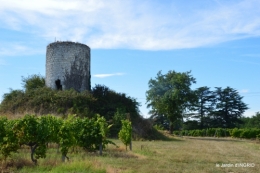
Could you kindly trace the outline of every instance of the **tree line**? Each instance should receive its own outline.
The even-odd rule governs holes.
[[[170,71],[166,74],[162,74],[160,70],[154,80],[150,79],[148,83],[149,88],[146,93],[146,97],[148,105],[148,108],[151,108],[150,114],[156,125],[163,127],[172,133],[174,129],[179,129],[184,127],[187,129],[198,129],[222,127],[223,128],[233,128],[244,122],[242,120],[243,114],[249,107],[243,102],[243,98],[236,89],[229,87],[224,88],[220,87],[217,87],[213,90],[206,86],[200,87],[196,89],[191,89],[192,84],[196,83],[196,79],[192,76],[190,71],[182,73],[173,71]]]

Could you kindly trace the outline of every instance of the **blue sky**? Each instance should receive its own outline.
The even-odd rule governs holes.
[[[53,0],[38,1],[26,0],[0,0],[0,95],[9,92],[9,88],[16,89],[21,89],[21,76],[26,76],[34,74],[40,74],[45,76],[45,62],[46,46],[56,40],[81,42],[88,45],[91,49],[91,59],[92,87],[96,84],[103,84],[116,91],[125,93],[129,96],[136,98],[142,105],[140,111],[144,117],[149,117],[145,102],[145,93],[148,89],[148,81],[156,76],[157,72],[161,70],[164,74],[171,70],[182,72],[191,71],[197,82],[192,88],[207,86],[214,90],[214,87],[225,87],[229,86],[237,90],[244,97],[243,101],[251,108],[244,115],[251,116],[260,109],[260,0],[222,0],[194,1],[146,0],[142,1],[136,0],[121,1],[117,0],[75,0],[71,1]]]

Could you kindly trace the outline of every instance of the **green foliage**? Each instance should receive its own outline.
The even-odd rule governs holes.
[[[183,129],[188,130],[199,129],[200,127],[199,122],[195,120],[189,120],[183,123]]]
[[[190,74],[190,72],[180,73],[174,71],[170,71],[164,75],[160,71],[155,79],[150,79],[148,84],[150,89],[146,93],[146,98],[148,103],[148,107],[152,107],[152,114],[166,115],[170,122],[170,131],[172,134],[173,128],[173,124],[178,120],[183,118],[183,114],[187,109],[191,108],[191,103],[195,101],[195,96],[194,92],[190,88],[191,85],[197,81]]]
[[[27,77],[22,77],[22,85],[26,92],[27,91],[35,89],[40,88],[41,88],[45,86],[45,81],[44,77],[43,77],[40,75],[31,75]]]
[[[195,103],[194,103],[192,111],[196,111],[195,112],[191,114],[191,117],[199,120],[200,121],[199,128],[202,129],[205,127],[207,127],[207,115],[209,115],[214,109],[216,97],[213,91],[210,91],[210,88],[205,86],[196,89],[195,92],[197,98]],[[189,129],[196,129],[199,127],[189,127]],[[192,121],[188,124],[191,125]],[[194,121],[192,122],[194,123]],[[196,124],[192,124],[194,125]]]
[[[248,108],[246,104],[241,100],[244,98],[239,95],[238,91],[230,87],[227,87],[223,89],[220,87],[216,87],[215,91],[211,91],[209,87],[204,86],[194,90],[189,89],[191,85],[197,81],[190,75],[190,72],[182,73],[178,73],[174,71],[170,71],[164,75],[160,71],[157,75],[155,79],[150,79],[148,84],[150,89],[146,93],[147,105],[153,109],[150,112],[154,125],[160,125],[164,127],[168,124],[170,132],[175,129],[181,129],[181,128],[189,130],[193,129],[214,128],[230,128],[239,127],[242,122],[241,119],[243,114]],[[248,126],[253,127],[259,126],[260,118],[259,120],[260,115],[255,117],[254,116],[254,121],[249,119],[243,118],[244,122],[247,122]],[[185,122],[180,122],[184,119],[188,120]],[[192,121],[188,119],[192,117]]]
[[[241,123],[239,127],[242,128],[260,128],[260,112],[256,112],[256,114],[254,116],[250,117],[243,117],[241,118],[242,124]]]
[[[79,131],[74,131],[73,124],[74,118],[73,116],[69,116],[68,119],[64,120],[57,135],[57,137],[59,140],[59,144],[61,152],[63,156],[67,157],[67,154],[70,148],[71,147],[76,144],[76,140],[74,134],[75,134]]]
[[[54,118],[47,117],[43,117],[39,118],[34,115],[25,115],[22,119],[18,119],[14,126],[13,130],[17,137],[18,141],[20,145],[26,145],[30,146],[31,150],[31,159],[36,165],[37,161],[36,159],[37,159],[46,157],[47,145],[47,143],[51,142],[51,139],[53,139],[57,136],[53,136],[55,131],[52,131],[51,125],[50,127],[51,121],[49,120],[54,120]],[[36,158],[35,160],[34,155],[35,153]]]
[[[215,109],[212,113],[212,114],[215,118],[213,122],[213,124],[215,124],[219,126],[219,127],[232,128],[236,127],[236,123],[241,123],[240,119],[245,111],[246,110],[248,109],[247,105],[242,101],[243,97],[239,95],[238,91],[232,88],[228,87],[223,89],[219,87],[217,87],[215,92],[216,94],[216,98],[217,100]]]
[[[123,93],[118,93],[114,91],[103,85],[95,85],[97,86],[93,87],[91,92],[93,95],[93,97],[97,99],[93,111],[101,116],[102,116],[107,120],[113,124],[113,125],[110,130],[110,137],[117,137],[117,135],[121,127],[121,120],[126,118],[126,115],[128,115],[132,122],[136,124],[138,121],[140,117],[138,108],[139,104],[136,100],[136,99],[130,97]]]
[[[4,140],[4,138],[6,135],[6,127],[5,129],[6,124],[8,121],[6,117],[0,117],[0,144],[2,144]]]
[[[104,148],[108,143],[115,144],[108,140],[107,136],[110,127],[106,121],[104,117],[96,116],[92,118],[84,118],[76,117],[76,115],[71,115],[65,120],[57,117],[48,115],[39,117],[37,117],[34,115],[25,115],[24,117],[19,119],[13,120],[9,120],[6,118],[0,117],[0,150],[5,159],[10,156],[12,152],[17,152],[21,145],[26,145],[30,146],[31,150],[31,159],[36,165],[37,159],[46,157],[47,145],[49,143],[54,143],[59,144],[62,155],[67,158],[67,154],[70,148],[74,146],[81,147],[88,150],[94,150],[98,149],[101,144]]]
[[[24,91],[20,90],[14,90],[10,89],[10,93],[6,93],[3,95],[3,99],[0,106],[0,113],[8,113],[19,112],[23,111],[21,105],[24,104],[24,98],[25,94]]]
[[[130,121],[128,120],[122,120],[122,129],[120,130],[118,135],[120,140],[123,142],[126,147],[126,151],[127,150],[127,146],[130,145],[132,137],[132,126]]]
[[[247,105],[242,101],[243,97],[240,96],[238,92],[234,89],[229,87],[223,89],[217,86],[215,91],[210,91],[208,87],[201,87],[195,90],[198,100],[194,103],[192,111],[194,112],[189,113],[187,117],[191,117],[196,120],[184,122],[184,129],[191,129],[215,128],[219,127],[223,128],[246,127],[240,124],[244,122],[240,120],[246,120],[248,119],[242,118],[243,113],[248,109]],[[196,121],[200,125],[196,127]]]
[[[115,144],[114,143],[107,139],[108,132],[110,127],[106,121],[104,117],[97,116],[92,118],[81,118],[74,116],[76,115],[72,115],[66,120],[64,120],[59,132],[58,133],[59,144],[60,144],[62,155],[63,155],[68,158],[67,154],[69,150],[72,146],[78,146],[91,151],[99,149],[99,146],[102,145],[104,149],[108,143],[113,144]]]
[[[245,138],[249,139],[253,138],[257,138],[257,135],[260,134],[260,129],[253,128],[251,129],[242,129],[234,128],[231,132],[231,136],[237,138]]]
[[[117,125],[117,124],[121,126],[121,121],[127,118],[126,115],[126,114],[125,110],[118,108],[117,109],[113,118],[113,123]]]
[[[168,118],[167,117],[167,116],[160,114],[153,114],[149,119],[152,121],[154,126],[163,128],[165,130],[169,130],[169,127],[170,123]]]
[[[83,148],[89,150],[93,150],[98,149],[99,144],[102,142],[102,137],[99,125],[99,123],[93,119],[89,119],[85,118],[86,119],[78,119],[74,122],[78,124],[76,125],[75,123],[74,127],[77,128],[80,126],[81,128],[79,129],[77,137],[78,145]]]
[[[12,152],[17,152],[20,146],[17,139],[15,134],[13,130],[13,127],[16,122],[16,120],[6,120],[8,119],[4,117],[0,117],[0,151],[2,155],[3,155],[5,160],[10,156]]]
[[[13,90],[9,93],[5,94],[0,108],[0,113],[4,114],[8,113],[15,114],[22,114],[26,112],[32,112],[42,115],[50,113],[66,115],[64,114],[76,114],[83,117],[87,115],[91,116],[95,115],[93,111],[96,103],[96,99],[87,91],[79,93],[77,91],[73,90],[58,91],[45,87],[41,88],[37,88],[33,90],[29,90],[26,92],[19,90]]]
[[[100,117],[98,114],[97,119],[98,120],[96,120],[99,126],[101,137],[101,141],[98,142],[102,142],[103,146],[104,149],[108,143],[115,145],[112,141],[108,140],[107,137],[111,128],[114,125],[108,125],[108,124],[105,118],[104,117]]]
[[[92,90],[93,97],[94,96],[97,100],[97,104],[95,108],[95,112],[102,116],[103,116],[108,120],[113,120],[113,117],[118,110],[118,109],[122,110],[126,113],[130,114],[131,116],[131,120],[134,120],[139,117],[138,110],[139,103],[133,98],[130,97],[123,93],[118,93],[112,90],[105,86],[101,85],[96,85]]]
[[[47,136],[45,136],[45,137],[49,144],[50,143],[58,143],[59,141],[57,135],[59,132],[64,120],[58,117],[49,115],[45,115],[40,117],[39,125],[41,128],[40,130],[44,129],[47,132],[49,132]]]
[[[120,130],[122,126],[122,122],[121,121],[126,119],[127,118],[126,115],[127,114],[124,109],[120,108],[117,108],[117,109],[113,117],[112,122],[113,125],[110,130],[111,134],[110,136],[113,137],[117,137],[118,133]]]
[[[249,139],[252,138],[256,138],[259,133],[260,135],[260,129],[244,129],[240,136],[241,138],[245,138]]]
[[[219,128],[207,128],[209,129],[195,130],[191,130],[175,131],[174,134],[182,135],[187,136],[196,136],[207,137],[205,136],[212,137],[226,137],[243,138],[248,139],[257,138],[260,133],[260,129],[255,128],[247,129],[241,129],[235,128],[231,129]]]
[[[164,130],[164,129],[161,125],[157,125],[157,124],[153,126],[156,130]]]

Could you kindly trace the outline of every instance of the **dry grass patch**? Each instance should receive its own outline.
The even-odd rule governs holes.
[[[133,141],[133,151],[124,152],[128,155],[134,154],[138,157],[100,157],[98,158],[104,166],[108,168],[107,171],[115,170],[115,172],[139,172],[146,173],[168,172],[199,173],[203,172],[207,173],[230,172],[242,172],[255,173],[259,172],[260,158],[260,145],[254,142],[239,140],[222,138],[178,138],[178,140],[168,141]],[[255,167],[241,167],[244,165],[239,165],[240,167],[235,167],[235,165],[240,163],[253,163]],[[114,142],[120,145],[120,141],[116,140]],[[230,164],[222,167],[222,164]],[[221,166],[217,168],[216,163]]]

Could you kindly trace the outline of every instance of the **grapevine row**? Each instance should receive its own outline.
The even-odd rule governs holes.
[[[47,147],[48,143],[55,143],[59,145],[63,158],[68,158],[67,154],[70,148],[76,146],[81,147],[87,150],[96,150],[101,149],[111,142],[106,138],[110,126],[107,123],[104,117],[97,116],[94,118],[79,118],[75,116],[70,116],[66,119],[62,119],[58,117],[49,115],[39,117],[32,115],[26,115],[22,118],[18,119],[10,120],[4,117],[0,117],[0,153],[5,159],[11,155],[11,153],[16,152],[24,145],[30,146],[31,152],[31,160],[37,165],[37,159],[46,157]]]
[[[194,130],[190,130],[174,131],[175,136],[176,135],[189,136],[199,137],[197,136],[204,137],[227,137],[242,138],[249,139],[256,138],[260,138],[260,129],[255,128],[247,129],[240,129],[236,128],[232,129],[216,128],[208,128],[210,129]]]

